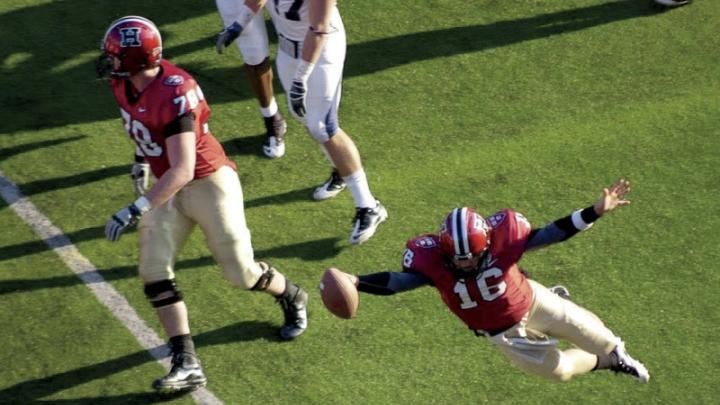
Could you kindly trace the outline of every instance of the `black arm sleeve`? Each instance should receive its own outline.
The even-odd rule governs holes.
[[[542,228],[532,230],[525,247],[526,251],[548,246],[552,244],[564,241],[582,231],[573,224],[572,214],[565,217],[561,218]],[[600,217],[595,211],[593,205],[580,211],[580,216],[585,224],[591,224]]]
[[[376,295],[392,295],[396,293],[406,291],[417,288],[421,286],[431,284],[431,280],[422,274],[412,271],[406,271],[400,272],[382,272],[359,276],[359,281],[358,290],[365,293]]]
[[[164,134],[165,138],[185,132],[194,132],[194,127],[195,115],[193,112],[189,112],[178,117],[164,128]]]

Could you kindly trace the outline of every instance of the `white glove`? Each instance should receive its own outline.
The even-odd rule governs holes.
[[[132,167],[131,173],[131,177],[136,195],[140,196],[147,192],[149,184],[150,169],[149,164],[145,163],[134,163]]]
[[[106,223],[105,232],[106,237],[108,240],[113,242],[118,240],[124,230],[136,224],[144,213],[150,210],[150,204],[147,198],[142,196],[135,201],[135,202],[113,214],[110,220]]]

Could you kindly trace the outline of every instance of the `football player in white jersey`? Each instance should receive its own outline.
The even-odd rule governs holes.
[[[236,29],[233,23],[242,18],[242,0],[216,0],[216,4],[225,28],[217,38],[216,49],[219,54],[223,53],[224,48],[235,42],[242,56],[246,75],[260,105],[260,110],[264,120],[267,138],[263,145],[263,153],[270,158],[278,158],[283,156],[285,152],[284,138],[287,130],[287,123],[279,111],[274,95],[273,84],[273,75],[270,58],[268,37],[262,12],[257,13],[243,29]]]
[[[238,14],[238,19],[225,29],[242,30],[250,24],[264,6],[269,12],[278,34],[279,51],[276,61],[281,82],[287,94],[291,113],[303,122],[309,133],[318,143],[333,167],[330,178],[322,185],[316,188],[313,194],[313,199],[320,200],[334,197],[347,186],[351,191],[356,208],[350,239],[350,244],[359,244],[369,239],[375,232],[379,224],[387,218],[387,211],[371,193],[358,150],[350,136],[339,127],[338,110],[341,94],[342,73],[346,51],[345,28],[334,0],[246,0]]]

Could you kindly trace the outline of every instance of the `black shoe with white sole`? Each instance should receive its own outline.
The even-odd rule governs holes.
[[[285,144],[284,140],[287,129],[287,125],[286,121],[278,111],[274,116],[264,118],[267,139],[263,144],[263,154],[269,158],[273,159],[282,157],[285,153]]]
[[[328,199],[334,197],[346,188],[346,184],[340,175],[337,169],[333,169],[332,173],[326,182],[316,188],[313,193],[313,199],[318,201]]]
[[[173,354],[171,371],[164,377],[154,381],[152,387],[159,392],[168,393],[173,393],[183,391],[192,391],[207,385],[207,379],[196,356],[189,353],[182,352]]]
[[[380,223],[386,220],[388,216],[386,209],[378,200],[375,208],[366,207],[362,208],[356,208],[356,213],[353,222],[353,228],[350,237],[350,243],[354,245],[360,244],[372,237]]]
[[[610,356],[612,363],[610,369],[615,372],[627,374],[634,379],[645,384],[649,381],[650,377],[648,370],[641,362],[633,358],[627,353],[623,342],[620,342],[610,354]]]
[[[308,295],[303,289],[288,281],[285,292],[280,296],[275,298],[283,310],[284,318],[284,323],[280,330],[280,338],[283,340],[293,340],[303,333],[307,328],[307,309]]]

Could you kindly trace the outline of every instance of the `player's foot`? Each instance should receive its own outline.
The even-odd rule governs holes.
[[[366,207],[362,208],[356,208],[356,213],[353,222],[353,227],[350,238],[350,243],[354,245],[360,244],[372,237],[380,223],[386,220],[388,216],[386,209],[379,201],[376,201],[377,205],[373,208]]]
[[[678,7],[689,4],[691,0],[654,0],[654,3],[662,7],[669,8],[673,8]]]
[[[287,131],[287,124],[285,120],[278,111],[274,116],[264,118],[267,139],[263,144],[263,153],[268,157],[272,159],[282,157],[285,153],[285,145],[284,138]]]
[[[189,353],[182,352],[173,354],[171,370],[165,377],[158,379],[153,382],[152,387],[159,392],[170,393],[182,391],[192,391],[207,385],[207,379],[196,356]]]
[[[612,364],[610,368],[613,371],[617,373],[623,373],[627,374],[639,382],[648,383],[650,376],[648,370],[641,362],[632,358],[625,350],[624,342],[621,341],[610,354]]]
[[[555,294],[562,298],[570,300],[569,299],[570,295],[569,290],[564,286],[560,285],[556,285],[549,288],[550,291]]]
[[[334,197],[346,188],[346,184],[340,175],[337,169],[333,169],[333,170],[328,180],[323,184],[315,189],[313,193],[313,199],[318,201],[328,199]]]
[[[308,295],[303,289],[293,285],[293,293],[281,296],[276,298],[283,311],[284,317],[284,324],[280,330],[280,337],[284,340],[293,340],[304,332],[307,327],[307,309]]]

